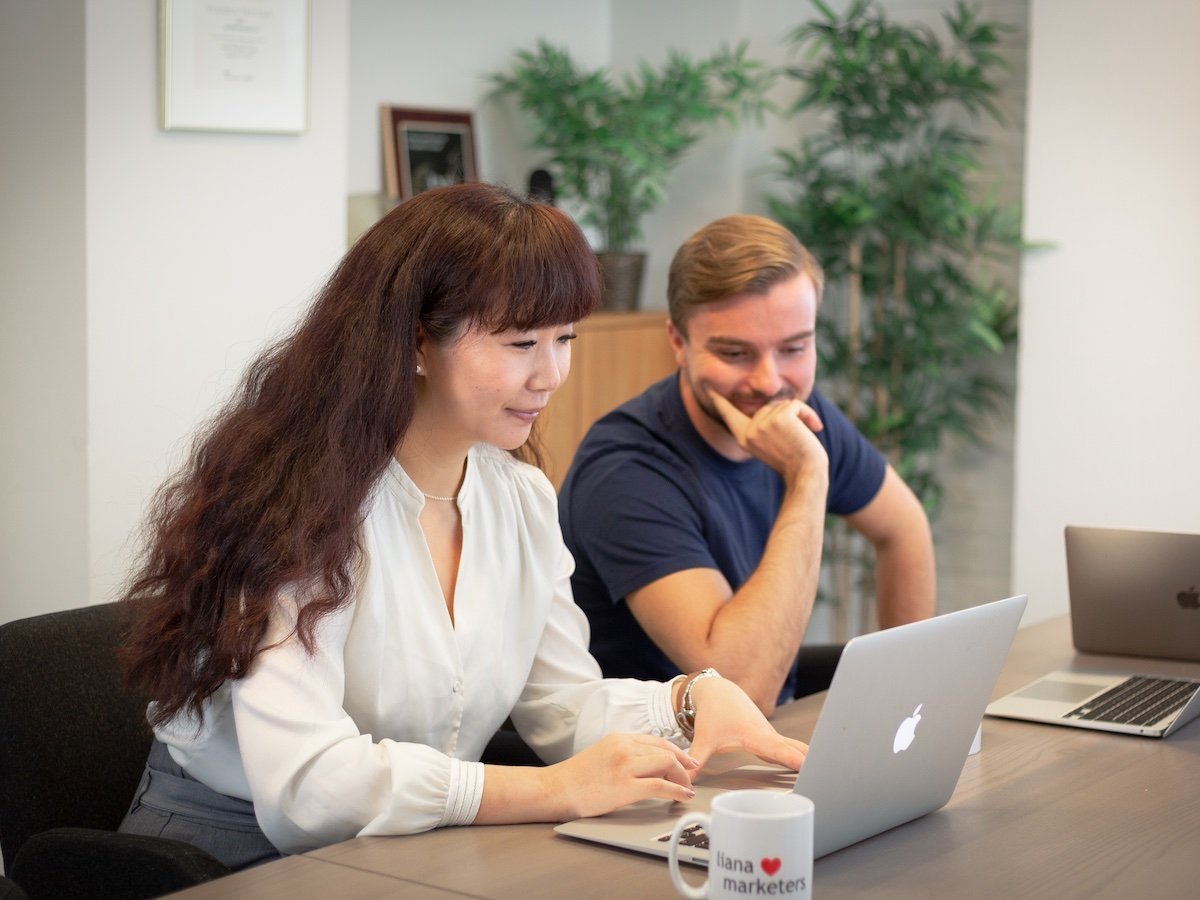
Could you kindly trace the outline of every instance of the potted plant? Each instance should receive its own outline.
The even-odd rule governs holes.
[[[534,50],[519,50],[509,71],[490,75],[496,95],[513,97],[532,125],[532,144],[547,152],[561,197],[577,204],[581,224],[595,228],[600,246],[598,255],[606,272],[606,307],[628,309],[636,305],[638,289],[616,295],[621,270],[635,269],[638,283],[644,254],[635,252],[643,217],[666,198],[670,174],[688,148],[702,136],[701,126],[720,117],[733,123],[740,115],[760,116],[767,107],[765,93],[777,74],[760,62],[746,57],[746,43],[697,61],[674,51],[659,70],[642,61],[635,72],[618,79],[605,69],[586,71],[577,66],[566,51],[541,40]]]
[[[872,0],[854,0],[840,17],[820,0],[811,0],[821,16],[793,31],[789,39],[808,58],[787,73],[803,87],[796,109],[817,112],[821,129],[804,140],[798,152],[777,152],[791,191],[768,200],[773,214],[803,241],[825,265],[828,287],[819,329],[823,382],[845,412],[916,491],[932,518],[939,504],[938,454],[948,434],[978,439],[983,418],[1004,394],[983,363],[1015,340],[1015,302],[993,265],[1011,263],[1021,245],[1019,209],[1002,206],[974,186],[982,140],[968,127],[980,113],[1001,118],[993,103],[999,71],[1006,66],[996,47],[1004,26],[981,20],[962,2],[943,16],[948,37],[940,40],[931,29],[890,22]],[[833,519],[827,537],[829,574],[838,600],[873,595],[872,574],[853,533]]]

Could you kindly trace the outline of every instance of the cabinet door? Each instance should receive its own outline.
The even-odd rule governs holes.
[[[541,444],[544,468],[556,488],[561,484],[579,442],[595,420],[675,370],[675,361],[666,334],[666,311],[625,313],[598,312],[577,326],[578,338],[572,347],[572,366],[569,376],[553,397],[540,419],[538,436]]]

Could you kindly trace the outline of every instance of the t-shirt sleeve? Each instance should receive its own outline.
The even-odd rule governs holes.
[[[882,485],[886,469],[886,461],[882,454],[869,442],[839,408],[815,390],[808,401],[821,418],[825,429],[818,435],[829,454],[830,470],[830,482],[827,512],[838,515],[850,515],[861,510],[875,497]]]
[[[578,559],[585,558],[614,602],[669,574],[692,568],[718,568],[706,541],[696,503],[702,502],[696,490],[689,489],[685,475],[655,455],[631,449],[613,449],[591,458],[576,474],[568,500],[572,551]]]

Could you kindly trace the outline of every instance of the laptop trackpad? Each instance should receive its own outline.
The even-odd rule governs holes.
[[[1078,704],[1102,689],[1103,685],[1090,684],[1060,680],[1051,678],[1043,678],[1014,694],[1023,698]]]

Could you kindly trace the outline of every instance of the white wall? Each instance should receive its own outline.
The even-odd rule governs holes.
[[[150,495],[175,464],[196,424],[227,395],[251,353],[292,321],[341,254],[345,239],[348,0],[322,0],[312,4],[310,127],[302,136],[164,132],[157,129],[157,5],[141,0],[85,0],[75,3],[2,5],[5,136],[3,198],[4,271],[0,278],[5,354],[0,460],[4,491],[1,619],[106,600],[130,567],[131,539]]]
[[[84,11],[82,3],[0,3],[0,176],[0,622],[53,607],[84,603],[87,599],[86,460],[86,383],[84,183]]]
[[[742,135],[760,130],[747,122],[735,128],[722,121],[701,126],[702,138],[685,153],[667,185],[668,201],[645,217],[643,246],[647,254],[640,306],[646,309],[666,309],[666,288],[670,262],[678,246],[700,226],[721,216],[747,211],[747,201],[754,205],[754,196],[747,196],[739,173],[743,171]],[[667,61],[669,49],[683,52],[698,60],[713,55],[723,43],[733,46],[745,38],[742,0],[658,0],[650,5],[642,0],[614,0],[612,69],[619,74],[631,70],[644,60],[658,67]],[[763,59],[777,56],[779,27],[770,39],[751,46],[749,53]]]
[[[528,171],[496,152],[496,141],[511,137],[527,142],[527,132],[504,120],[512,118],[512,109],[486,101],[491,88],[486,75],[507,68],[516,50],[530,48],[539,36],[568,49],[582,67],[606,66],[610,55],[610,3],[591,0],[568,0],[556,3],[533,0],[438,2],[434,0],[352,0],[349,101],[349,191],[353,194],[380,191],[382,183],[378,108],[381,104],[469,110],[475,113],[481,174],[489,181],[503,181],[520,190],[526,186]]]
[[[88,0],[87,29],[87,235],[89,514],[92,600],[103,599],[127,571],[132,544],[126,539],[141,519],[146,500],[178,460],[196,423],[227,396],[249,358],[270,336],[292,322],[344,249],[348,6],[345,1],[311,3],[310,122],[304,135],[288,136],[160,131],[157,122],[155,5],[136,0]]]
[[[1020,352],[1013,571],[1015,588],[1030,592],[1029,621],[1066,611],[1066,582],[1062,530],[1066,523],[1200,532],[1200,413],[1200,101],[1200,58],[1194,47],[1200,31],[1200,3],[1148,0],[1133,7],[1121,0],[1092,0],[1083,16],[1078,4],[1038,0],[1032,2],[1025,228],[1029,237],[1051,236],[1057,247],[1032,255],[1025,264]]]
[[[525,191],[530,171],[541,163],[538,152],[529,147],[529,135],[511,102],[489,100],[488,74],[507,69],[516,50],[530,48],[539,36],[567,49],[579,65],[592,69],[607,65],[610,57],[611,3],[583,0],[547,3],[542,0],[465,0],[449,3],[432,0],[352,0],[349,64],[349,232],[354,237],[380,214],[377,201],[382,188],[379,106],[389,105],[472,111],[480,178]]]

